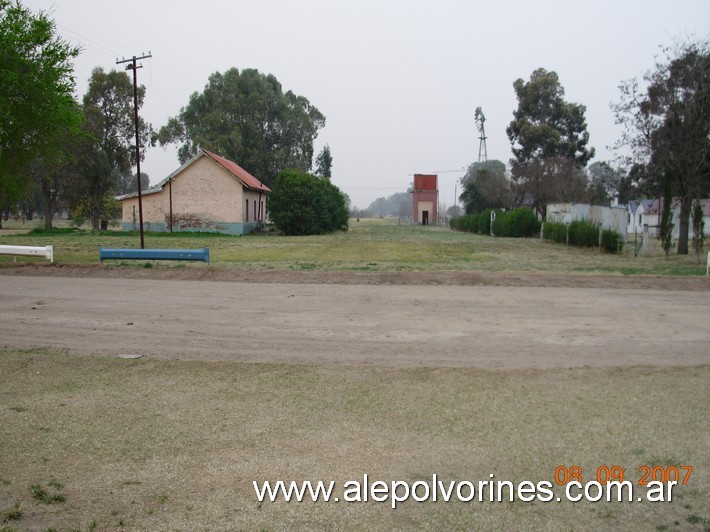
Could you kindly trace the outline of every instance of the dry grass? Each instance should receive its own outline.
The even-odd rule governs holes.
[[[654,240],[652,257],[634,257],[633,244],[629,244],[622,255],[610,255],[594,249],[582,249],[528,239],[495,238],[452,231],[444,227],[418,227],[398,224],[396,220],[371,220],[350,221],[350,231],[321,236],[287,237],[272,234],[237,237],[203,234],[177,234],[154,233],[146,235],[146,247],[163,248],[210,248],[214,266],[225,268],[293,270],[400,271],[441,271],[586,272],[628,274],[701,275],[705,273],[705,263],[698,264],[695,256],[672,256],[667,260]],[[102,232],[83,231],[71,234],[31,235],[0,234],[0,244],[37,245],[54,244],[56,260],[61,263],[97,263],[99,247],[138,247],[139,235],[114,231]],[[0,256],[0,262],[12,261],[10,257]],[[18,257],[18,261],[39,260]],[[191,263],[188,267],[202,267]]]
[[[411,369],[108,359],[31,351],[23,352],[0,350],[0,514],[17,516],[3,525],[11,529],[139,529],[143,530],[312,529],[446,529],[555,530],[562,529],[687,530],[709,528],[710,449],[710,367],[494,371],[470,369]],[[557,465],[579,465],[588,473],[603,465],[625,467],[628,479],[639,479],[638,466],[657,463],[695,466],[690,483],[675,492],[674,503],[413,503],[403,503],[395,510],[382,503],[257,503],[251,480],[337,480],[339,484],[367,473],[372,479],[430,480],[433,473],[446,480],[486,480],[491,472],[500,480],[552,480]],[[66,502],[44,505],[32,498],[32,485],[60,487]]]

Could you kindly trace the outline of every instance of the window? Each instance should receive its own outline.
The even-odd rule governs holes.
[[[248,222],[249,220],[249,202],[247,198],[246,203],[245,221]]]

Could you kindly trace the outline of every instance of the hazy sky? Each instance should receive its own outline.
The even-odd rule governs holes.
[[[115,59],[152,52],[137,75],[148,91],[141,115],[157,128],[179,112],[193,92],[202,92],[211,72],[250,68],[275,75],[285,89],[305,97],[327,117],[316,143],[316,155],[327,142],[333,157],[333,182],[349,195],[353,205],[363,208],[378,197],[406,190],[414,173],[439,172],[440,200],[450,206],[454,200],[454,186],[469,164],[478,160],[479,139],[474,120],[476,106],[484,108],[489,159],[509,160],[512,152],[505,132],[517,104],[512,85],[517,78],[527,80],[537,67],[557,72],[568,101],[585,105],[591,145],[598,151],[595,160],[611,160],[614,154],[608,150],[620,136],[608,103],[619,100],[618,82],[641,75],[652,68],[660,47],[678,40],[705,39],[710,35],[710,0],[597,0],[592,2],[511,0],[468,1],[460,0],[415,1],[393,0],[21,0],[29,9],[50,11],[62,36],[84,50],[75,62],[78,96],[84,96],[92,67],[117,68]],[[179,167],[175,148],[150,148],[141,167],[155,184]]]

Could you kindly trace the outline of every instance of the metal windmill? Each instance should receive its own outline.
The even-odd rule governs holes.
[[[484,125],[486,119],[483,112],[481,107],[477,107],[475,111],[475,120],[477,128],[479,132],[479,148],[478,163],[487,162],[487,156],[486,137]]]

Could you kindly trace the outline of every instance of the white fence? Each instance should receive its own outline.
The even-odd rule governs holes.
[[[24,246],[4,245],[0,245],[0,254],[16,256],[37,256],[46,258],[51,262],[53,262],[53,246],[49,245],[44,247]]]

